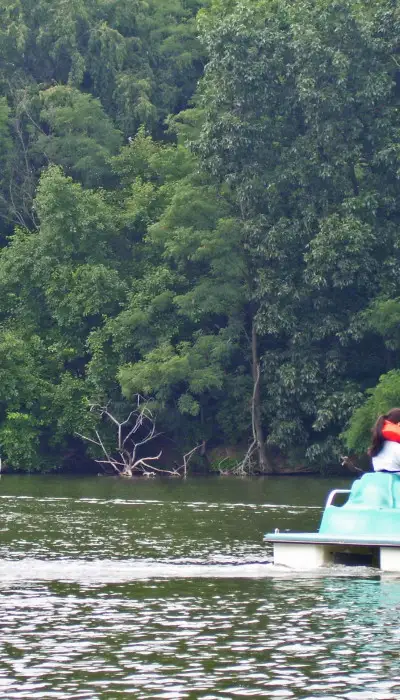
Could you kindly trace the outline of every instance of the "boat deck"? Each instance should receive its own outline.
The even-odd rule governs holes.
[[[329,535],[318,533],[304,533],[286,532],[284,533],[267,533],[263,538],[266,543],[310,544],[329,545],[347,545],[362,546],[385,547],[400,547],[400,538],[378,536],[378,537],[354,535]]]

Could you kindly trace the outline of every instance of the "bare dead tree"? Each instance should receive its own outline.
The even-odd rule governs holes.
[[[205,451],[205,440],[203,442],[197,445],[188,452],[183,455],[183,463],[177,466],[173,473],[174,476],[182,476],[186,479],[190,460],[198,450]]]
[[[237,460],[232,466],[223,467],[223,464],[232,459],[228,456],[219,461],[217,465],[217,470],[221,476],[234,476],[245,477],[251,475],[254,471],[254,463],[252,458],[254,454],[254,451],[250,453],[248,452],[243,460]]]
[[[219,463],[217,468],[220,474],[223,475],[246,476],[254,472],[255,464],[257,461],[257,457],[260,453],[260,445],[259,438],[260,432],[257,427],[257,412],[256,408],[258,400],[260,377],[260,366],[258,362],[255,368],[253,390],[251,406],[252,430],[252,440],[246,453],[243,459],[238,461],[232,466],[228,468],[222,468],[223,463],[227,461],[229,457],[222,459]],[[269,472],[271,470],[268,461],[259,459],[261,466],[267,464]],[[263,454],[266,451],[263,445]]]
[[[108,406],[102,406],[98,404],[90,404],[90,411],[98,414],[100,418],[112,424],[116,432],[116,446],[111,452],[107,449],[104,438],[102,438],[98,429],[94,430],[95,438],[78,433],[75,433],[84,440],[93,444],[100,448],[103,454],[103,459],[94,460],[100,464],[104,471],[111,467],[113,473],[123,477],[132,477],[135,473],[147,476],[154,475],[155,472],[164,472],[165,470],[156,468],[153,463],[160,459],[162,452],[154,456],[138,457],[138,449],[158,436],[154,419],[146,401],[142,396],[136,395],[136,406],[124,421],[119,421],[110,410]]]

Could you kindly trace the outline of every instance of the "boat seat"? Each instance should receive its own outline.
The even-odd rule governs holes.
[[[349,497],[343,508],[372,508],[376,509],[387,508],[400,508],[400,474],[383,472],[366,473],[353,483]]]

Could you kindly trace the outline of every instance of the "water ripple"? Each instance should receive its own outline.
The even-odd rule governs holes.
[[[164,699],[213,700],[252,698],[308,700],[398,700],[400,696],[400,578],[370,569],[334,568],[297,572],[271,565],[270,552],[262,544],[262,533],[275,525],[307,529],[316,528],[321,508],[267,502],[217,500],[189,499],[191,484],[179,486],[183,501],[177,499],[170,485],[156,487],[161,497],[132,499],[120,493],[111,498],[42,495],[36,499],[10,495],[2,497],[2,534],[0,540],[0,698],[7,700],[31,698],[70,700]]]
[[[56,582],[8,590],[2,584],[0,602],[0,620],[2,635],[0,690],[6,698],[23,697],[108,698],[131,694],[136,698],[212,698],[247,697],[367,700],[391,700],[400,697],[399,637],[397,625],[393,625],[394,607],[398,611],[400,588],[398,581],[320,578],[312,580],[225,581],[189,580],[178,582],[159,582],[155,585],[131,583],[94,589],[89,586]]]

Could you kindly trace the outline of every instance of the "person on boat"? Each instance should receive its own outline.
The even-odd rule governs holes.
[[[371,458],[374,471],[395,472],[400,472],[400,408],[393,408],[388,413],[379,416],[372,430],[372,440],[368,453]]]

